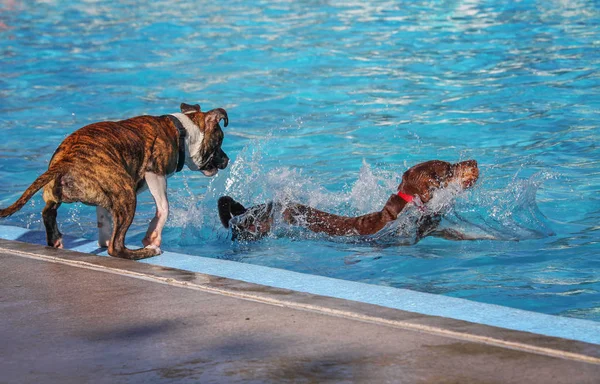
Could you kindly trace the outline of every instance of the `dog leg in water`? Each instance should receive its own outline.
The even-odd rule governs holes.
[[[495,236],[487,234],[473,234],[461,232],[460,231],[448,228],[446,228],[441,230],[437,230],[429,234],[431,236],[446,239],[446,240],[461,241],[466,240],[470,241],[479,240],[498,240]]]

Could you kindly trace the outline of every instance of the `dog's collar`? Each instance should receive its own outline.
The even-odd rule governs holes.
[[[179,136],[178,143],[178,161],[177,165],[176,172],[180,172],[183,168],[185,161],[185,144],[186,130],[181,121],[176,116],[172,115],[166,115],[173,124],[174,124],[178,131]]]
[[[408,203],[412,202],[414,200],[414,196],[403,193],[399,191],[398,191],[397,195],[402,199]]]
[[[421,212],[426,212],[426,210],[425,206],[421,201],[419,197],[420,196],[415,196],[406,194],[399,191],[398,191],[397,195],[407,203],[407,204],[412,202],[418,209]]]

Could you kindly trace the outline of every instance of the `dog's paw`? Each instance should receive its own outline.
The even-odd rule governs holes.
[[[53,245],[54,248],[60,248],[60,249],[64,248],[63,242],[62,238],[56,239]]]
[[[151,246],[158,248],[160,248],[161,242],[161,238],[158,232],[154,231],[147,234],[142,241],[143,246],[147,248]]]
[[[151,249],[155,250],[155,255],[159,255],[162,254],[162,250],[158,246],[150,244],[145,247],[147,249]]]
[[[98,246],[101,248],[108,248],[109,246],[110,241],[108,240],[99,240],[98,242]]]

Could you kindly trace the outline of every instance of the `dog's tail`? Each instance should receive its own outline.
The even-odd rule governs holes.
[[[17,201],[10,206],[4,209],[0,209],[0,217],[5,217],[9,216],[13,214],[24,206],[32,197],[35,193],[55,178],[58,173],[54,170],[50,170],[50,169],[41,175],[31,184]]]
[[[222,224],[225,228],[229,228],[229,223],[230,219],[234,217],[243,214],[248,210],[244,206],[239,203],[232,198],[228,196],[224,196],[218,199],[218,207],[219,217]]]

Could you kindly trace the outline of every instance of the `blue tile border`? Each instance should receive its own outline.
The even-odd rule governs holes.
[[[532,333],[586,342],[600,345],[600,322],[542,314],[490,304],[481,303],[462,299],[390,287],[373,285],[318,276],[231,261],[167,252],[161,255],[140,262],[180,269],[263,285],[313,294],[355,301],[433,316],[437,316]],[[45,245],[45,233],[17,227],[0,225],[0,238]],[[96,241],[64,237],[65,249],[104,256],[108,256],[106,251],[98,249]]]

